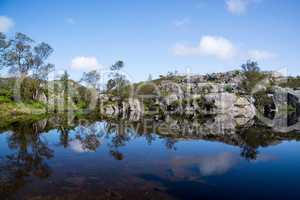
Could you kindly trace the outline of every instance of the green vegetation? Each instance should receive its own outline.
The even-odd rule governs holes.
[[[187,80],[186,76],[179,75],[177,71],[173,72],[168,72],[166,76],[161,75],[158,79],[153,80],[150,74],[148,81],[132,84],[131,85],[126,75],[122,71],[125,65],[123,61],[118,61],[111,65],[107,83],[101,86],[99,82],[102,75],[96,70],[83,73],[82,77],[78,83],[70,79],[69,73],[66,70],[62,76],[55,80],[48,80],[48,76],[54,69],[54,65],[46,61],[53,52],[52,47],[44,42],[37,43],[25,34],[17,33],[9,40],[4,34],[0,33],[0,69],[9,72],[10,78],[0,78],[0,116],[12,116],[28,114],[34,114],[58,112],[67,112],[71,110],[80,113],[86,111],[100,110],[101,100],[98,96],[103,95],[107,99],[104,105],[115,104],[121,111],[123,102],[128,102],[131,94],[143,102],[145,110],[150,111],[162,112],[160,106],[165,103],[161,99],[174,94],[182,97],[178,90],[183,93],[189,95],[198,92],[202,95],[209,94],[213,88],[213,84],[225,84],[224,91],[230,93],[237,91],[241,94],[245,94],[252,95],[256,101],[255,103],[258,108],[263,109],[273,107],[272,97],[269,97],[270,91],[266,90],[253,93],[254,89],[266,80],[268,81],[269,87],[272,87],[273,80],[270,74],[262,72],[257,62],[249,60],[241,66],[242,71],[237,70],[229,73],[217,73],[205,75],[195,81],[193,87],[183,87]],[[181,100],[174,101],[171,105],[167,105],[167,110],[174,111],[179,107],[186,108],[195,106],[208,112],[214,108],[214,102],[209,102],[202,96],[197,99],[189,99],[185,97]],[[300,77],[289,77],[286,82],[278,83],[281,87],[300,88]],[[197,86],[197,80],[206,81],[212,83],[202,86]]]
[[[282,105],[278,108],[278,112],[283,113],[293,113],[297,111],[297,108],[292,105],[288,104],[284,104]]]
[[[0,83],[0,96],[1,116],[11,114],[15,115],[20,114],[26,114],[41,113],[45,108],[45,104],[38,100],[39,95],[44,92],[44,88],[42,86],[47,80],[48,74],[54,69],[54,65],[46,62],[47,58],[52,54],[53,50],[48,44],[42,42],[36,45],[32,39],[26,35],[21,33],[16,33],[14,37],[8,40],[4,34],[0,33],[0,69],[6,69],[12,77],[10,78],[1,78]]]
[[[294,89],[299,89],[300,87],[300,76],[296,76],[298,77],[288,77],[286,81],[283,81],[283,82],[279,84],[282,87],[286,87]]]
[[[255,100],[255,104],[256,108],[257,108],[261,111],[264,111],[266,107],[271,108],[272,108],[274,103],[273,100],[273,98],[267,95],[266,91],[260,91],[256,93],[253,96]]]
[[[5,119],[8,116],[12,116],[37,113],[38,114],[44,112],[46,105],[43,103],[39,101],[24,98],[23,102],[19,102],[14,100],[13,89],[15,83],[15,79],[13,78],[0,78],[0,115],[1,119]],[[30,88],[24,88],[25,92],[22,94],[25,94],[30,91]]]
[[[241,85],[241,87],[246,93],[250,94],[254,88],[258,83],[268,77],[267,76],[266,74],[261,72],[259,66],[258,68],[258,63],[250,60],[248,60],[247,63],[242,65],[241,67],[243,71],[243,74],[245,77]]]
[[[19,114],[21,115],[16,115],[8,117],[2,117],[0,114],[1,119],[0,124],[0,132],[1,132],[14,129],[15,125],[18,124],[28,124],[32,122],[35,122],[41,120],[46,117],[48,117],[44,114],[37,114],[33,115],[25,114]]]
[[[48,81],[48,76],[54,69],[54,65],[46,61],[53,52],[53,50],[51,46],[43,42],[36,44],[34,40],[22,33],[16,33],[12,38],[8,38],[2,33],[0,33],[0,70],[4,70],[8,72],[11,78],[0,78],[0,115],[3,116],[33,114],[44,112],[48,113],[60,111],[64,111],[82,109],[86,109],[90,103],[91,99],[91,89],[84,86],[69,79],[69,75],[66,70],[59,80]],[[82,81],[95,87],[95,76],[95,72],[93,71],[83,75]]]
[[[227,93],[232,93],[233,91],[233,90],[232,86],[228,85],[225,85],[224,87],[224,91],[229,92]]]
[[[45,105],[40,102],[31,102],[17,103],[13,101],[9,101],[11,102],[0,103],[0,118],[2,119],[6,119],[10,117],[20,116],[27,115],[37,115],[44,114],[45,112]]]
[[[109,76],[110,76],[110,78],[107,83],[106,87],[107,89],[107,93],[110,95],[117,97],[121,100],[122,100],[129,97],[130,88],[129,83],[129,82],[126,78],[126,77],[121,71],[124,67],[124,62],[122,61],[118,61],[110,67],[111,72]]]

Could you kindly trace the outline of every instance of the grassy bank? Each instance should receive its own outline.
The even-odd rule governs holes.
[[[3,120],[3,117],[8,116],[26,115],[30,114],[31,115],[36,115],[42,114],[46,112],[46,106],[43,104],[37,101],[32,101],[19,103],[12,101],[9,101],[5,102],[0,102],[0,116]]]

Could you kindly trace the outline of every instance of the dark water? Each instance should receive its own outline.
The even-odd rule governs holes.
[[[0,199],[190,199],[263,199],[299,199],[300,193],[300,133],[275,133],[265,128],[254,126],[246,130],[239,130],[234,134],[225,134],[207,135],[203,133],[197,133],[190,136],[175,133],[166,135],[158,134],[141,128],[137,122],[133,125],[120,121],[111,122],[107,120],[76,120],[70,125],[63,119],[52,118],[39,121],[25,121],[15,123],[3,130],[0,136]]]

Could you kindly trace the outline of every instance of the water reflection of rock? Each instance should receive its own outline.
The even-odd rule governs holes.
[[[219,126],[220,121],[216,122],[214,117],[208,118],[204,121],[202,121],[168,117],[163,121],[158,121],[151,118],[148,119],[144,118],[142,120],[133,122],[124,120],[118,121],[112,119],[107,122],[107,126],[114,127],[114,131],[117,131],[117,138],[123,142],[118,142],[120,146],[125,145],[132,137],[132,131],[136,135],[148,138],[150,142],[156,138],[151,134],[156,133],[165,139],[167,148],[172,149],[176,149],[176,143],[181,140],[199,140],[216,141],[231,145],[240,147],[241,151],[239,155],[247,160],[254,160],[258,158],[259,154],[258,148],[265,147],[272,145],[275,145],[287,140],[300,140],[300,135],[295,132],[285,133],[279,132],[275,132],[271,129],[257,124],[253,121],[248,125],[242,128],[226,125],[226,124]]]
[[[169,127],[173,135],[174,131],[176,134],[191,135],[191,136],[199,134],[199,133],[209,135],[231,134],[235,134],[237,132],[237,128],[239,125],[237,124],[237,120],[239,120],[240,124],[242,123],[244,127],[249,127],[254,124],[254,120],[247,120],[249,119],[244,120],[241,118],[237,119],[230,116],[224,115],[216,115],[214,116],[205,116],[204,119],[194,119],[174,118],[170,117],[166,118],[166,120],[162,122],[164,128],[165,127]],[[168,134],[168,132],[164,133],[163,131],[160,133],[164,134]]]
[[[29,177],[48,178],[52,172],[46,162],[55,155],[42,135],[51,134],[51,130],[56,130],[60,135],[59,145],[65,148],[69,148],[79,153],[88,152],[93,152],[100,148],[103,140],[108,140],[108,152],[115,160],[122,160],[126,159],[126,155],[122,152],[120,147],[124,147],[132,140],[138,137],[144,137],[150,145],[158,137],[165,140],[166,148],[171,149],[176,149],[176,143],[181,140],[199,140],[216,141],[231,145],[241,147],[240,156],[248,160],[260,160],[259,148],[277,144],[283,141],[290,140],[300,140],[300,135],[296,133],[277,133],[265,127],[256,125],[253,121],[242,129],[234,126],[230,122],[225,116],[220,119],[214,116],[198,119],[185,119],[168,116],[163,120],[156,120],[151,117],[132,121],[121,119],[114,119],[99,121],[96,119],[83,119],[73,118],[70,122],[68,118],[54,116],[47,119],[43,119],[38,121],[28,121],[15,123],[11,130],[8,141],[9,147],[13,153],[0,160],[0,183],[1,193],[7,194],[17,190],[25,185]],[[224,173],[235,165],[237,155],[232,155],[227,153],[214,155],[207,157],[178,158],[174,160],[173,173],[179,175],[185,173],[185,166],[192,162],[192,165],[196,167],[202,176]]]

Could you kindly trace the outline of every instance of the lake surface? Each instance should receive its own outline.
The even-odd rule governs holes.
[[[246,130],[240,130],[235,133],[208,135],[200,132],[189,136],[178,134],[162,134],[142,128],[136,123],[132,125],[120,120],[113,122],[109,120],[86,120],[76,119],[70,124],[63,119],[55,118],[36,121],[32,120],[14,123],[0,133],[0,199],[190,199],[262,199],[299,199],[300,193],[300,133],[274,133],[272,130],[254,125]]]

